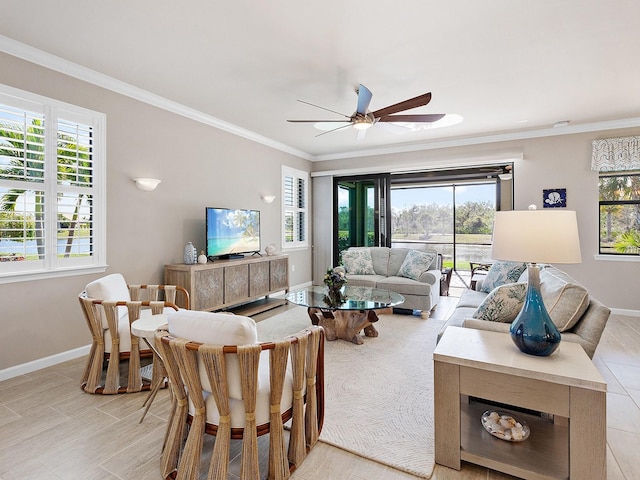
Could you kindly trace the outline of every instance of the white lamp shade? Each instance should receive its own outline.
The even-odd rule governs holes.
[[[510,211],[500,211],[495,214],[491,258],[498,260],[506,260],[533,263],[556,263],[565,264],[581,262],[580,247],[576,211],[552,209],[542,210]]]

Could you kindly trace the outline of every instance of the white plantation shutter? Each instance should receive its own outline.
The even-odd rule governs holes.
[[[308,217],[307,213],[309,176],[307,172],[297,170],[287,167],[283,167],[283,248],[298,247],[304,247],[308,246]]]
[[[104,196],[104,115],[0,85],[0,282],[4,282],[68,274],[78,269],[95,269],[105,265]]]

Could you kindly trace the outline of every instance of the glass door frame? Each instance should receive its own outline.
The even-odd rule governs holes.
[[[339,191],[342,184],[348,182],[356,184],[361,182],[367,186],[373,186],[374,190],[374,215],[373,222],[374,234],[373,245],[367,246],[390,246],[391,235],[390,212],[390,173],[384,173],[382,174],[340,176],[333,177],[333,264],[338,266],[340,258],[340,243],[339,239],[340,235],[339,216]],[[354,225],[353,228],[363,227],[364,231],[360,233],[358,239],[361,241],[350,241],[348,246],[365,246],[366,225]],[[349,208],[367,208],[366,202],[360,202],[360,204]],[[367,213],[365,212],[358,212],[361,214]]]

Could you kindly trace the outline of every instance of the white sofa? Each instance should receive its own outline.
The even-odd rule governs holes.
[[[569,341],[581,344],[589,357],[593,357],[610,314],[610,309],[588,294],[587,289],[562,271],[552,266],[545,266],[540,273],[540,283],[543,300],[550,316],[561,332],[562,341]],[[498,291],[521,285],[523,294],[526,288],[527,274],[526,269],[514,282],[501,285],[492,285],[490,292],[484,291],[489,289],[482,283],[487,281],[488,276],[476,283],[475,290],[464,290],[456,307],[445,323],[438,336],[438,340],[448,326],[457,326],[508,333],[512,321],[522,305],[513,300],[513,291],[500,297]],[[491,301],[492,296],[496,301]]]
[[[374,287],[395,292],[403,296],[406,301],[395,308],[413,311],[418,310],[427,314],[437,305],[440,294],[441,267],[442,257],[436,251],[401,248],[379,247],[352,247],[342,253],[342,263],[346,271],[348,285]]]

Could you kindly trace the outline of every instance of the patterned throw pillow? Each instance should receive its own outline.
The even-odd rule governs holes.
[[[504,284],[517,282],[522,273],[526,268],[526,264],[521,262],[505,261],[499,260],[492,264],[481,286],[480,291],[487,293],[489,293],[495,288]]]
[[[342,258],[343,264],[347,274],[360,275],[375,275],[372,258],[369,249],[352,249],[342,252]]]
[[[422,273],[428,270],[436,257],[436,253],[429,253],[416,250],[409,250],[402,265],[398,271],[397,276],[418,280]]]
[[[509,283],[497,287],[490,292],[472,315],[473,318],[489,321],[498,322],[512,322],[521,310],[525,299],[527,284],[523,283]]]

